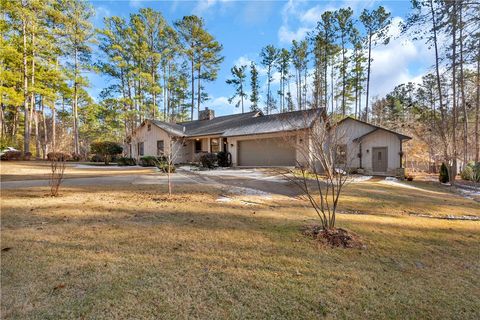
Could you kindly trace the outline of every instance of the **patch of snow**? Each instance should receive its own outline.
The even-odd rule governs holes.
[[[267,199],[271,199],[271,194],[267,192],[265,192],[261,190],[251,188],[241,187],[235,187],[230,187],[229,191],[234,194],[245,196],[258,196]]]
[[[395,177],[385,177],[385,181],[394,181],[398,182],[399,180]]]
[[[234,199],[225,196],[221,196],[215,200],[218,202],[230,202]]]
[[[350,182],[355,183],[367,181],[373,178],[373,176],[358,175],[354,175],[350,177]]]
[[[475,200],[476,197],[480,197],[480,190],[475,190],[462,188],[458,188],[455,190],[458,190],[465,198]]]
[[[411,185],[400,182],[397,178],[393,177],[386,177],[385,180],[380,181],[379,183],[381,183],[387,185],[399,187],[416,190],[422,191],[426,191],[424,189]]]
[[[465,215],[459,216],[450,215],[442,216],[434,216],[426,214],[420,214],[410,213],[411,216],[436,219],[453,220],[473,221],[480,221],[480,217],[478,216]]]
[[[183,165],[185,166],[182,166],[178,167],[178,169],[191,172],[192,171],[199,171],[199,168],[195,166]]]
[[[108,170],[112,169],[113,170],[123,170],[136,169],[140,168],[145,169],[145,167],[139,166],[138,165],[132,166],[120,166],[110,165],[106,166],[102,165],[92,165],[82,164],[79,164],[75,165],[75,168],[88,169],[93,169]]]

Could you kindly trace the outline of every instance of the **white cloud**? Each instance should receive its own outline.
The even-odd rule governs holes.
[[[219,5],[220,9],[223,13],[227,9],[229,4],[234,3],[230,0],[199,0],[196,5],[192,12],[195,14],[199,15],[203,15],[210,12],[211,10],[215,8]]]
[[[281,43],[291,43],[292,40],[301,40],[311,31],[315,28],[322,15],[325,11],[333,11],[342,8],[350,7],[354,12],[354,14],[359,14],[365,8],[371,7],[377,0],[362,1],[356,0],[332,1],[325,1],[312,7],[308,7],[309,3],[305,1],[299,1],[289,0],[284,6],[282,10],[282,24],[278,32],[278,38]],[[295,24],[295,28],[291,26]]]
[[[246,56],[242,56],[238,58],[234,63],[235,66],[240,66],[245,65],[250,66],[252,60]]]
[[[95,19],[103,20],[104,17],[110,17],[111,15],[111,11],[107,8],[103,6],[99,6],[95,7]]]
[[[134,8],[138,8],[142,6],[142,0],[130,0],[129,2],[129,6]]]
[[[201,0],[199,1],[198,1],[196,6],[193,10],[193,12],[197,14],[201,14],[203,13],[212,7],[217,3],[217,0]]]
[[[372,49],[372,55],[373,61],[371,67],[371,80],[370,85],[371,97],[378,95],[383,96],[390,92],[396,86],[403,83],[419,81],[429,68],[429,62],[433,61],[433,52],[429,50],[427,45],[419,41],[415,42],[405,37],[398,37],[400,30],[398,24],[403,20],[399,17],[392,18],[392,26],[389,34],[393,36],[389,44],[385,46],[381,45]],[[418,65],[417,68],[413,68],[414,63]]]
[[[293,40],[297,40],[297,41],[301,40],[305,38],[308,32],[310,32],[313,28],[309,28],[301,27],[294,31],[295,30],[291,30],[286,26],[282,25],[278,31],[278,35],[280,42],[287,44],[290,44]]]

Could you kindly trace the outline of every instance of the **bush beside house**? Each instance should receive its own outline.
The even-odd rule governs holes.
[[[466,180],[474,182],[480,182],[480,162],[476,163],[472,161],[467,164],[464,169],[461,173],[461,179]]]
[[[90,147],[91,153],[95,153],[95,154],[103,157],[105,165],[108,165],[112,158],[117,155],[122,153],[123,149],[123,147],[119,144],[115,142],[107,141],[98,141],[100,142],[96,142],[92,143]]]
[[[440,168],[439,176],[439,180],[441,183],[445,183],[449,182],[449,175],[447,167],[443,162]]]

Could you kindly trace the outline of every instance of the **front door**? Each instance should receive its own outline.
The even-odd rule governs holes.
[[[388,150],[387,147],[374,147],[376,148],[372,148],[372,158],[373,156],[372,162],[373,172],[386,172],[387,170],[387,166],[388,162],[387,153]]]

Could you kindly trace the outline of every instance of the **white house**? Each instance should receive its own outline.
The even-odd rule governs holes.
[[[231,154],[233,167],[295,166],[306,162],[303,154],[298,146],[309,142],[308,131],[325,119],[324,109],[314,109],[266,115],[259,111],[255,111],[242,114],[214,117],[214,112],[208,108],[200,112],[199,120],[181,123],[171,123],[155,120],[145,120],[126,141],[126,155],[137,159],[146,155],[156,156],[171,152],[175,155],[175,163],[185,163],[197,161],[202,153],[226,151]],[[337,124],[345,133],[345,149],[351,160],[349,168],[362,168],[365,173],[383,175],[397,175],[402,165],[402,143],[411,138],[399,133],[351,118],[345,118]]]

